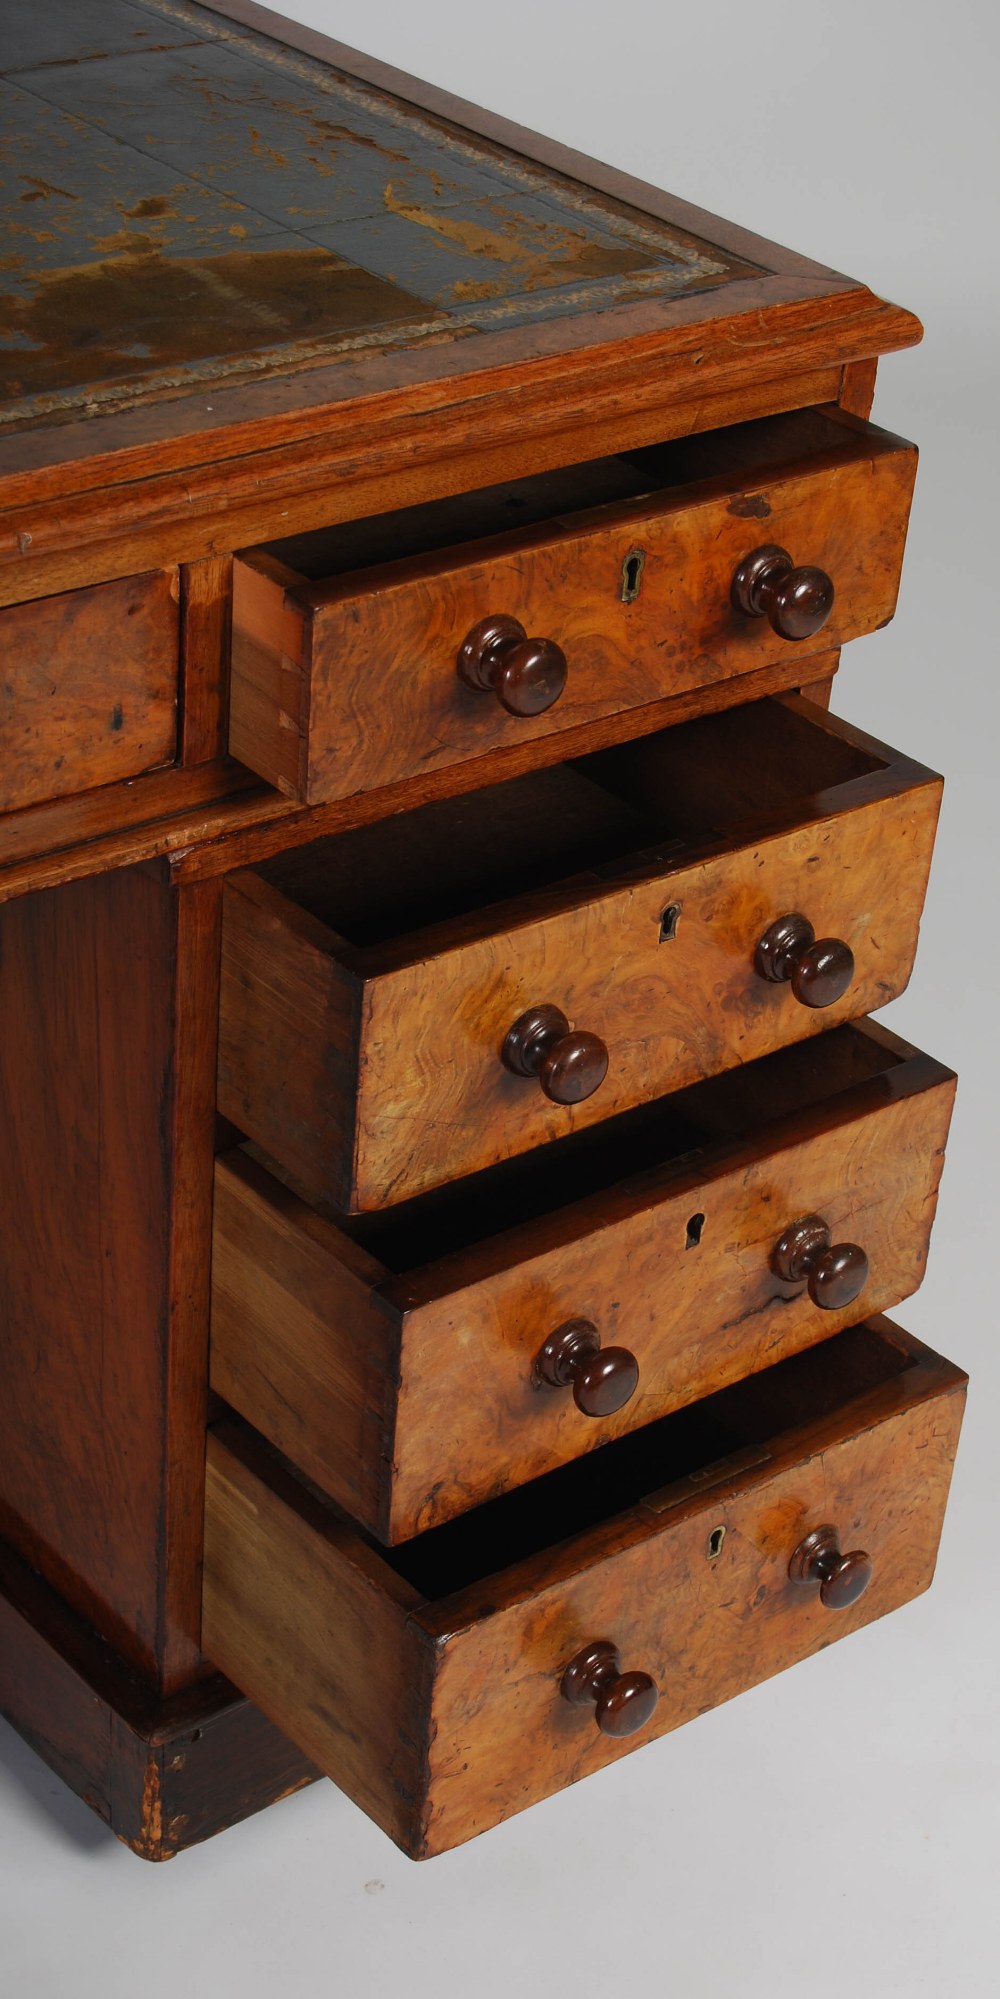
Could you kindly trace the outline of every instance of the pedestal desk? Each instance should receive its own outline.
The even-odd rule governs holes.
[[[865,1017],[901,991],[912,967],[940,794],[937,776],[827,711],[840,646],[893,615],[917,454],[869,420],[877,358],[920,337],[917,321],[856,283],[245,3],[209,11],[181,0],[39,0],[3,25],[0,500],[0,1336],[0,1707],[45,1759],[139,1855],[160,1860],[326,1773],[415,1858],[448,1848],[905,1602],[931,1581],[966,1378],[884,1317],[920,1284],[952,1104],[951,1072]]]

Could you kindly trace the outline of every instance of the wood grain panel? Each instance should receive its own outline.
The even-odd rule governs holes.
[[[5,1207],[0,1249],[0,1341],[4,1390],[0,1411],[0,1518],[8,1539],[151,1686],[170,1692],[202,1671],[197,1645],[201,1496],[207,1364],[207,1305],[218,940],[216,887],[181,899],[165,880],[134,870],[75,884],[7,906],[0,915],[0,1168]]]
[[[0,678],[0,813],[135,776],[172,760],[176,747],[178,683],[178,572],[170,569],[11,607],[0,613],[0,640],[4,663]]]
[[[160,1407],[146,1439],[162,1450],[162,1496],[157,1557],[159,1572],[158,1682],[167,1690],[186,1685],[206,1671],[199,1645],[200,1576],[204,1466],[202,1443],[208,1408],[208,1339],[222,901],[222,883],[192,884],[177,893],[159,870],[155,887],[166,920],[172,922],[175,942],[174,975],[168,1004],[171,1040],[162,1138],[168,1164],[166,1228],[167,1258],[164,1306],[165,1344]]]
[[[766,1062],[749,1112],[734,1111],[726,1078],[702,1087],[702,1128],[744,1126],[715,1144],[670,1157],[630,1181],[567,1203],[558,1157],[551,1160],[547,1211],[416,1270],[387,1269],[238,1151],[217,1163],[213,1268],[212,1382],[219,1394],[383,1542],[400,1542],[839,1330],[859,1316],[899,1305],[922,1281],[954,1091],[952,1074],[890,1036],[843,1028],[818,1042],[810,1068],[780,1055]],[[596,1420],[581,1414],[568,1390],[537,1389],[531,1376],[535,1356],[552,1329],[578,1316],[592,1321],[606,1345],[625,1344],[639,1362],[639,1389],[619,1413]],[[804,1287],[784,1284],[770,1271],[769,1256],[785,1225],[807,1213],[820,1213],[838,1241],[859,1242],[871,1269],[861,1300],[834,1311],[817,1307]],[[802,1108],[783,1116],[756,1109],[799,1092]],[[694,1092],[675,1106],[675,1117],[698,1119]],[[495,1203],[488,1180],[479,1194],[484,1224]],[[460,1454],[441,1453],[442,1435],[462,1437]],[[494,1196],[502,1214],[513,1202],[509,1185]],[[415,1246],[422,1234],[416,1218],[404,1238]],[[688,1239],[691,1215],[701,1216],[696,1243]],[[868,1062],[874,1073],[845,1088]]]
[[[916,459],[914,448],[860,424],[845,432],[831,421],[825,453],[812,444],[803,464],[779,470],[753,465],[755,444],[734,433],[732,466],[712,480],[647,500],[599,507],[531,530],[298,587],[292,574],[266,554],[241,557],[234,565],[231,751],[284,792],[311,803],[329,801],[563,730],[764,667],[788,647],[764,619],[749,619],[731,607],[729,586],[738,563],[762,541],[780,543],[798,563],[819,564],[834,578],[837,596],[822,644],[833,647],[887,622],[895,607]],[[532,635],[558,642],[570,664],[565,691],[553,709],[531,718],[509,716],[493,694],[472,692],[459,681],[454,665],[464,637],[484,616],[513,614]],[[636,548],[645,556],[639,595],[622,602],[624,560]]]
[[[587,1531],[570,1529],[564,1471],[532,1490],[530,1550],[506,1567],[524,1532],[525,1504],[512,1497],[476,1514],[475,1530],[456,1541],[454,1525],[410,1545],[390,1568],[335,1514],[278,1469],[249,1434],[227,1424],[210,1438],[204,1637],[219,1665],[415,1858],[443,1851],[893,1609],[929,1586],[963,1407],[964,1376],[884,1321],[873,1321],[712,1399],[697,1420],[725,1423],[730,1439],[723,1461],[708,1464],[690,1453],[671,1479],[671,1438],[691,1437],[687,1411],[656,1427],[663,1448],[636,1473],[629,1440],[571,1470]],[[653,1674],[660,1704],[643,1735],[613,1742],[559,1696],[561,1674],[578,1649],[599,1636],[615,1640],[627,1665]],[[833,1613],[787,1575],[790,1556],[806,1533],[826,1520],[874,1559],[874,1581],[851,1609]],[[622,1512],[616,1506],[634,1474],[640,1487]],[[600,1519],[595,1476],[611,1514]],[[710,1537],[725,1528],[717,1558]],[[555,1545],[542,1546],[548,1522]]]

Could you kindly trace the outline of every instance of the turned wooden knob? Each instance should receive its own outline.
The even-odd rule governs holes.
[[[608,1416],[621,1409],[635,1392],[639,1376],[638,1361],[629,1350],[616,1346],[602,1347],[598,1329],[587,1319],[573,1319],[557,1327],[548,1337],[535,1359],[532,1374],[535,1384],[563,1388],[572,1386],[575,1404],[582,1414],[592,1417]]]
[[[832,1244],[830,1229],[820,1216],[810,1214],[792,1223],[779,1238],[771,1254],[771,1268],[783,1282],[797,1284],[806,1282],[810,1298],[822,1309],[838,1310],[853,1303],[865,1286],[869,1273],[868,1257],[862,1247],[851,1242]]]
[[[765,545],[755,550],[742,561],[734,574],[731,589],[733,607],[749,617],[767,616],[775,634],[789,641],[800,641],[817,633],[829,619],[834,603],[835,593],[833,581],[822,569],[810,566],[796,567],[787,551],[777,545]]]
[[[787,913],[771,924],[757,943],[753,964],[759,976],[773,983],[788,982],[796,999],[805,1006],[816,1008],[829,1006],[841,998],[851,984],[856,969],[853,954],[846,942],[835,938],[816,939],[812,924],[800,913]]]
[[[601,1639],[593,1641],[576,1655],[564,1671],[561,1682],[561,1695],[572,1704],[582,1706],[594,1704],[598,1729],[611,1737],[623,1737],[635,1733],[649,1722],[657,1705],[659,1691],[649,1674],[639,1671],[622,1673],[621,1656],[613,1641]]]
[[[544,1093],[552,1102],[570,1106],[589,1098],[605,1079],[609,1063],[608,1049],[599,1037],[584,1030],[571,1031],[566,1015],[555,1005],[543,1005],[525,1011],[511,1026],[502,1045],[501,1058],[505,1066],[515,1075],[538,1078]]]
[[[873,1565],[871,1558],[866,1552],[859,1550],[841,1553],[837,1529],[828,1523],[816,1528],[796,1547],[789,1564],[788,1574],[792,1581],[803,1584],[819,1584],[820,1601],[829,1609],[846,1609],[863,1594],[872,1579]]]
[[[529,638],[523,625],[513,616],[497,615],[481,619],[468,634],[457,655],[457,671],[464,684],[477,691],[494,691],[504,708],[515,717],[532,717],[549,709],[563,693],[567,676],[567,661],[560,647],[549,639]]]

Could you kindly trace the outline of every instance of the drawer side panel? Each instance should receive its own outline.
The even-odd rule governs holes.
[[[301,913],[252,873],[242,872],[226,880],[223,901],[218,1090],[218,1109],[240,1130],[278,1156],[290,1171],[322,1185],[341,1206],[349,1204],[353,1175],[358,1028],[362,988],[333,956],[323,927]]]
[[[407,1591],[376,1563],[366,1563],[364,1547],[348,1528],[319,1533],[214,1434],[208,1440],[203,1618],[203,1645],[207,1656],[401,1845],[411,1844],[420,1814],[428,1691],[421,1674],[425,1648],[406,1625]]]
[[[301,610],[286,596],[285,582],[293,579],[265,557],[234,560],[232,580],[232,634],[229,738],[229,753],[285,794],[295,797],[304,796],[308,686],[308,639]]]
[[[211,1386],[362,1524],[377,1532],[383,1525],[390,1483],[399,1335],[394,1315],[377,1311],[371,1294],[382,1270],[329,1224],[309,1212],[275,1180],[238,1153],[216,1163],[212,1267]]]

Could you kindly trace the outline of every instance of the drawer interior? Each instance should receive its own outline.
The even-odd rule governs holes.
[[[895,1339],[888,1321],[850,1328],[764,1371],[636,1431],[594,1454],[579,1458],[398,1547],[378,1549],[380,1559],[427,1601],[436,1601],[567,1540],[586,1533],[642,1503],[658,1514],[746,1468],[781,1455],[788,1435],[814,1423],[826,1423],[851,1404],[897,1378],[914,1365],[914,1353]]]
[[[267,543],[262,550],[310,581],[340,575],[551,522],[554,527],[597,508],[663,493],[701,481],[722,479],[742,490],[781,469],[820,455],[856,452],[864,425],[822,409],[807,409],[727,427],[629,453],[601,458],[353,522],[339,524]]]
[[[913,1052],[908,1045],[872,1026],[844,1024],[818,1038],[789,1046],[745,1066],[550,1143],[544,1150],[505,1162],[460,1182],[381,1211],[354,1218],[329,1209],[338,1226],[391,1273],[402,1275],[519,1226],[540,1222],[564,1208],[615,1189],[639,1196],[644,1174],[661,1174],[665,1166],[697,1171],[694,1155],[711,1142],[745,1139],[792,1111],[803,1116],[859,1083],[890,1076]],[[269,1157],[266,1166],[275,1177],[287,1178]],[[692,1247],[698,1242],[697,1216],[692,1217]]]
[[[558,885],[586,884],[693,855],[701,846],[732,840],[747,821],[757,830],[780,814],[798,809],[806,816],[822,810],[824,793],[888,766],[888,757],[807,702],[767,700],[682,724],[670,730],[303,846],[259,864],[259,874],[354,947],[371,951],[422,930]]]

